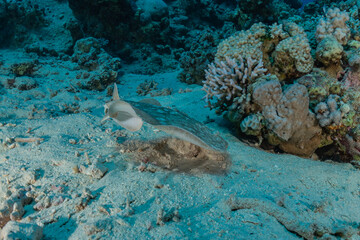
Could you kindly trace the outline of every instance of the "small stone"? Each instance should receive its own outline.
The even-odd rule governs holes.
[[[125,209],[122,210],[119,214],[119,215],[124,217],[128,217],[134,214],[135,211],[134,210],[130,205],[130,202],[128,198],[126,201],[126,205]]]
[[[99,207],[98,205],[98,208],[99,212],[103,213],[109,216],[110,214],[106,208],[105,207],[100,205]]]
[[[122,218],[119,218],[115,219],[115,221],[116,222],[120,225],[130,227],[130,224]]]
[[[13,143],[9,145],[8,144],[8,149],[15,149],[13,148],[17,147],[17,143]]]
[[[79,171],[84,174],[87,175],[88,175],[94,178],[100,179],[105,175],[108,170],[105,166],[98,162],[94,162],[94,163],[87,167],[86,167],[83,165],[81,165]]]
[[[179,211],[177,210],[175,210],[173,214],[173,216],[172,220],[175,222],[180,222],[180,218]]]
[[[64,198],[61,196],[57,196],[59,197],[55,197],[52,201],[52,205],[51,203],[52,206],[57,206],[64,202]]]
[[[9,190],[8,189],[5,193],[5,197],[7,198],[11,196],[12,192]]]
[[[95,197],[96,196],[92,195],[91,190],[88,188],[84,188],[83,193],[83,194],[85,197],[89,197],[90,199],[94,199]]]
[[[148,221],[146,224],[146,228],[149,232],[152,228],[152,224],[151,221]]]
[[[44,203],[43,202],[40,202],[36,203],[33,207],[33,209],[37,211],[41,211],[41,210],[45,209]]]
[[[162,226],[165,224],[163,220],[164,216],[164,211],[162,207],[157,213],[157,217],[156,224]]]
[[[75,139],[69,139],[69,143],[75,145],[77,143]]]
[[[138,171],[140,172],[144,172],[146,169],[146,165],[142,163],[138,166]]]
[[[77,165],[72,168],[74,174],[75,172],[76,174],[80,172],[79,167]]]
[[[79,151],[75,151],[75,156],[77,157],[81,156],[80,155]]]
[[[91,164],[90,158],[87,152],[85,152],[84,155],[85,159],[87,164]]]
[[[26,197],[31,198],[35,198],[35,192],[33,191],[30,191],[26,192],[25,196],[26,194]]]
[[[10,219],[14,221],[16,220],[20,220],[25,213],[25,211],[22,204],[18,202],[15,202],[13,206],[13,211],[10,215]]]

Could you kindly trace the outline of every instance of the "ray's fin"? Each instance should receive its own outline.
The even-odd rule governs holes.
[[[115,82],[114,85],[112,100],[114,101],[119,100],[120,100],[120,99],[117,86]]]
[[[157,106],[162,106],[158,100],[151,98],[146,98],[139,101],[140,102],[145,103]]]

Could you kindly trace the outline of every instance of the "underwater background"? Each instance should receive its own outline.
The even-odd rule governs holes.
[[[0,240],[23,239],[360,239],[360,1],[316,0],[96,0],[1,0],[0,5]]]

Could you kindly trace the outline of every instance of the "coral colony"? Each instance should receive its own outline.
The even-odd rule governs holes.
[[[206,93],[205,100],[210,108],[214,108],[220,114],[224,114],[242,134],[257,137],[261,145],[264,140],[270,145],[275,146],[288,153],[309,157],[315,152],[326,155],[331,154],[326,147],[331,146],[336,148],[351,158],[360,159],[360,118],[359,99],[360,95],[359,86],[359,46],[357,32],[351,33],[350,25],[358,25],[358,19],[350,18],[352,12],[341,11],[338,7],[327,9],[317,23],[314,39],[317,44],[316,50],[311,48],[307,34],[300,25],[290,21],[284,21],[270,25],[261,24],[255,24],[248,30],[239,32],[222,41],[218,46],[214,62],[208,65],[203,83],[203,89]]]

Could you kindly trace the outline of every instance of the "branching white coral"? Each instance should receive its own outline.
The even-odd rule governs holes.
[[[203,89],[206,93],[205,100],[209,106],[212,106],[211,101],[215,97],[220,104],[227,104],[232,105],[232,108],[238,108],[240,104],[250,100],[251,95],[247,92],[247,88],[250,84],[254,83],[257,78],[264,76],[267,70],[263,65],[262,60],[258,61],[248,57],[247,59],[241,58],[238,64],[233,58],[226,57],[224,61],[215,60],[215,62],[209,65],[208,70],[205,70],[205,75],[206,79],[203,83]]]

